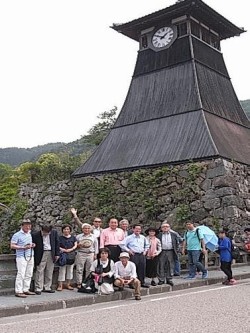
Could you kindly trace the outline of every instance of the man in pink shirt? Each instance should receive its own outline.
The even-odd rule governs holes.
[[[111,252],[110,259],[111,259],[115,262],[119,261],[119,256],[121,252],[121,250],[120,245],[125,236],[124,231],[120,228],[118,228],[118,220],[112,217],[109,221],[109,227],[104,229],[101,233],[100,238],[100,248],[106,247],[109,248],[110,252]]]

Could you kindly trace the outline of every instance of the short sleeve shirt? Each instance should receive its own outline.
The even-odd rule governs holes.
[[[193,229],[195,230],[187,230],[185,239],[186,237],[187,246],[187,250],[201,250],[201,244],[200,240],[204,238],[203,233],[198,229],[199,238],[197,234],[197,229]]]
[[[25,233],[21,228],[21,230],[14,234],[11,239],[11,243],[13,243],[19,246],[23,247],[28,244],[31,244],[32,242],[31,232]],[[24,257],[30,257],[32,253],[32,250],[30,249],[16,249],[16,256],[17,258]]]

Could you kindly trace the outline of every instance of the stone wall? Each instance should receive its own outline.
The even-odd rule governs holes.
[[[216,160],[170,166],[165,166],[152,169],[147,169],[69,180],[47,185],[25,184],[21,187],[20,196],[28,202],[28,210],[25,217],[30,218],[35,228],[44,223],[50,223],[59,228],[64,223],[73,223],[69,208],[74,207],[78,209],[81,220],[90,222],[94,216],[98,215],[104,219],[104,226],[110,217],[127,218],[131,223],[140,222],[146,226],[150,224],[157,226],[167,217],[175,230],[183,231],[183,219],[191,215],[195,222],[208,224],[216,230],[223,225],[235,230],[239,230],[250,225],[250,195],[249,191],[250,173],[250,167],[235,162],[231,162],[221,159]]]

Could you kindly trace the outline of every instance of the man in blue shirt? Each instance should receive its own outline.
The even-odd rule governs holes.
[[[148,250],[150,245],[146,238],[146,237],[141,234],[142,229],[140,224],[137,224],[133,226],[133,234],[130,235],[125,238],[124,242],[121,246],[123,251],[129,252],[130,256],[130,260],[135,263],[137,271],[138,279],[140,280],[141,284],[142,287],[146,288],[150,287],[145,283],[146,263],[146,254]]]
[[[12,236],[11,240],[10,247],[16,251],[16,260],[17,272],[15,284],[15,296],[25,298],[29,295],[35,295],[34,292],[29,291],[31,280],[33,273],[34,262],[33,249],[35,245],[32,241],[31,232],[30,234],[31,228],[31,221],[28,219],[24,219],[21,225],[21,230],[17,232]]]
[[[182,250],[182,254],[185,254],[185,250],[187,246],[187,250],[189,266],[189,275],[185,278],[190,279],[195,279],[196,275],[196,268],[198,268],[202,273],[202,278],[204,279],[208,277],[208,272],[204,266],[199,260],[201,252],[204,254],[208,253],[205,246],[204,237],[201,231],[195,227],[192,221],[187,219],[186,224],[187,230],[184,236],[183,246]]]

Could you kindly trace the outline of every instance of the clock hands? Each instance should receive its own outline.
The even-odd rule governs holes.
[[[159,37],[161,39],[165,38],[165,36],[170,32],[167,32],[163,35],[154,35],[155,37]]]
[[[174,39],[174,31],[172,28],[168,27],[164,27],[159,29],[153,34],[151,41],[152,44],[154,48],[161,48],[165,47],[171,43]]]

